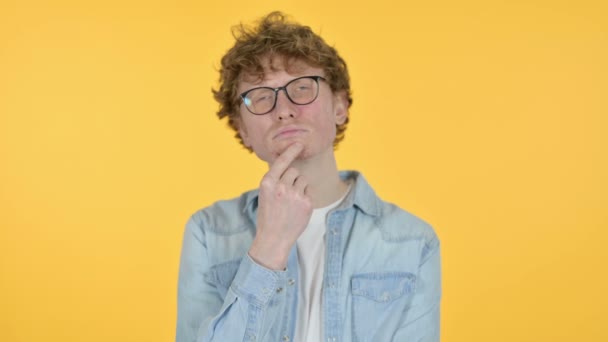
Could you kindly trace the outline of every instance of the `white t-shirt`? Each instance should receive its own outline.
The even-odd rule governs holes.
[[[298,303],[295,338],[294,342],[314,342],[323,341],[322,300],[322,289],[325,261],[325,247],[326,217],[329,211],[337,207],[346,196],[347,190],[343,197],[326,207],[317,209],[314,209],[308,225],[296,242],[299,266]]]

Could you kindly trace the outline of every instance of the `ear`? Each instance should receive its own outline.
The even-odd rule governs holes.
[[[349,107],[346,92],[344,91],[340,91],[335,94],[334,99],[334,109],[335,121],[338,126],[345,123],[348,117],[349,113]]]

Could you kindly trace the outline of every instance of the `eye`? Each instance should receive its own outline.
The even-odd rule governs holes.
[[[271,96],[267,94],[261,94],[261,95],[254,97],[253,100],[254,103],[258,103],[270,100],[271,98]]]
[[[304,84],[302,85],[298,85],[297,89],[296,90],[302,91],[307,90],[311,88],[309,85],[304,85]]]
[[[264,89],[257,89],[250,91],[246,96],[247,102],[244,103],[247,105],[254,105],[263,102],[272,101],[273,99],[274,93],[272,90]]]
[[[300,93],[304,93],[308,92],[312,89],[313,85],[313,80],[306,78],[302,78],[304,79],[299,79],[293,82],[289,87],[292,92],[296,94]]]

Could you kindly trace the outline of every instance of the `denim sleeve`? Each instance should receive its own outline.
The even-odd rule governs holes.
[[[408,311],[406,324],[400,327],[392,340],[397,341],[415,340],[422,342],[438,342],[440,339],[440,302],[442,289],[441,288],[441,267],[439,241],[435,236],[431,241],[427,242],[424,247],[416,285],[416,290],[409,310]]]
[[[206,244],[204,224],[193,216],[187,224],[184,236],[179,270],[176,342],[227,341],[246,341],[260,339],[256,336],[265,335],[269,328],[263,326],[280,321],[279,303],[285,299],[277,291],[286,281],[286,272],[269,270],[257,264],[247,256],[242,259],[235,276],[224,296],[218,290],[215,283],[208,276],[211,266],[208,255],[208,249]]]

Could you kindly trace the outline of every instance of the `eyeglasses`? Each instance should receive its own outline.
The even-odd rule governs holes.
[[[264,87],[254,88],[239,94],[248,111],[255,115],[263,115],[269,113],[275,108],[279,91],[284,90],[287,97],[292,103],[299,105],[304,105],[312,103],[318,97],[319,89],[319,80],[325,80],[325,78],[318,76],[304,76],[292,80],[283,86],[278,88]]]

